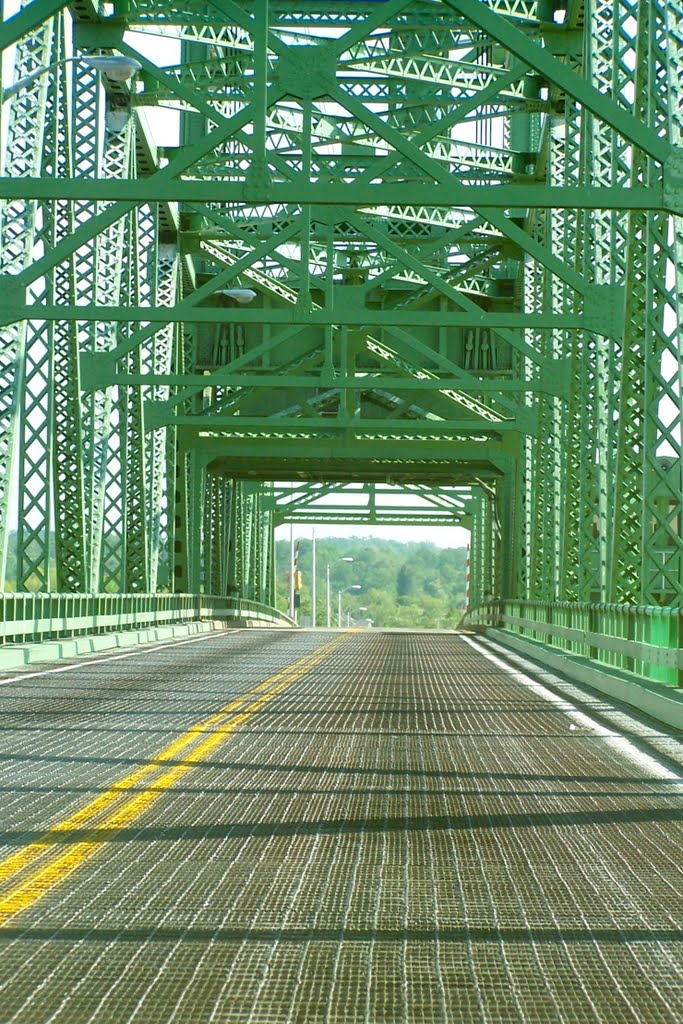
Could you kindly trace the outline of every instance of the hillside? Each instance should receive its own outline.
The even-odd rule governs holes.
[[[456,624],[465,605],[465,572],[466,552],[464,548],[443,549],[427,543],[404,543],[386,540],[353,538],[323,538],[316,541],[317,586],[316,621],[319,626],[326,624],[326,566],[330,564],[331,624],[337,625],[338,592],[360,583],[361,590],[342,594],[343,624],[347,622],[347,612],[355,619],[370,618],[377,627],[453,628]],[[302,574],[303,583],[298,621],[303,625],[311,622],[311,539],[301,539],[298,567]],[[278,607],[287,609],[290,554],[289,541],[283,540],[276,543]],[[344,562],[341,558],[353,558],[353,562]]]

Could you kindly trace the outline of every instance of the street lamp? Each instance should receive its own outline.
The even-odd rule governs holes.
[[[342,622],[342,595],[347,592],[352,591],[357,591],[362,589],[362,587],[359,583],[355,585],[352,585],[342,590],[338,590],[338,627],[341,628]]]
[[[244,305],[253,301],[256,297],[257,293],[253,289],[238,287],[225,289],[218,292],[218,294],[234,299],[238,305]]]
[[[134,58],[118,55],[80,56],[67,57],[41,68],[3,89],[3,102],[15,95],[45,73],[70,62],[80,62],[105,74],[113,81],[121,82],[129,80],[138,71],[142,68],[142,64]]]
[[[347,628],[351,627],[350,626],[351,616],[351,610],[347,608]],[[359,614],[368,610],[367,606],[360,606],[357,611],[354,615]]]
[[[342,561],[345,562],[353,562],[353,557],[349,556],[345,556],[336,560],[332,563],[328,563],[326,567],[326,623],[328,629],[331,625],[330,585],[330,567]]]

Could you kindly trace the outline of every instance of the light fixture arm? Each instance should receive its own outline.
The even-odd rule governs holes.
[[[112,55],[101,55],[87,56],[79,55],[64,58],[40,68],[4,89],[2,93],[3,102],[13,97],[43,75],[68,63],[80,62],[105,74],[114,81],[127,81],[143,66],[134,58]]]

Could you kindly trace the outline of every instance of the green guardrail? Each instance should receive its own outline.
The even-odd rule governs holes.
[[[626,671],[650,681],[668,686],[683,686],[683,610],[678,608],[620,605],[540,602],[513,600],[492,600],[467,611],[459,626],[487,627],[500,629],[555,648],[564,653],[586,658],[599,664]]]
[[[204,595],[176,594],[143,595],[127,594],[82,594],[0,593],[0,644],[37,643],[48,640],[209,620],[222,621],[252,620],[294,626],[293,620],[276,609],[258,602],[238,598]]]

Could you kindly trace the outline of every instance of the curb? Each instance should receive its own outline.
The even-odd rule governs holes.
[[[542,667],[556,671],[571,681],[583,684],[638,710],[676,730],[683,730],[683,692],[674,687],[665,687],[615,669],[610,670],[607,666],[599,666],[580,657],[560,653],[544,644],[510,634],[503,630],[487,627],[482,631],[483,635],[501,645],[535,661]]]
[[[45,662],[60,660],[118,649],[123,649],[145,644],[216,631],[244,628],[244,624],[238,620],[228,623],[211,620],[164,626],[150,627],[142,629],[48,640],[38,643],[9,645],[0,647],[0,670],[9,669]]]

